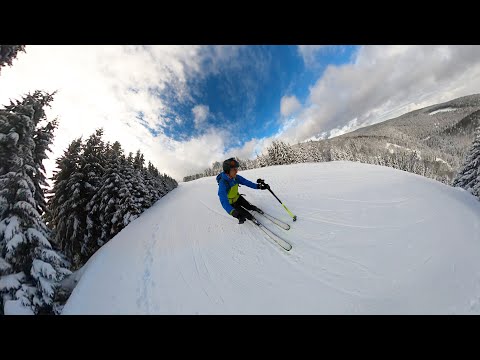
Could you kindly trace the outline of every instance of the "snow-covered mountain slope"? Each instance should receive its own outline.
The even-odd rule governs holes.
[[[63,310],[63,314],[463,314],[480,313],[480,202],[468,193],[416,175],[384,167],[348,162],[328,162],[279,166],[241,171],[241,175],[253,181],[260,177],[266,180],[276,194],[299,219],[295,222],[268,191],[255,190],[242,186],[240,190],[247,200],[291,225],[289,232],[279,229],[258,216],[260,220],[292,244],[294,248],[288,253],[271,242],[250,222],[241,225],[224,211],[219,202],[215,177],[210,177],[184,183],[160,200],[98,251],[85,266],[84,272]]]

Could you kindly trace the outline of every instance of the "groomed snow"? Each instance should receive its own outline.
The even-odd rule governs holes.
[[[279,230],[258,215],[260,220],[292,244],[294,248],[288,253],[268,240],[249,222],[241,225],[224,211],[218,199],[215,176],[184,183],[160,200],[100,249],[85,266],[84,272],[63,310],[65,314],[480,314],[480,202],[469,193],[417,175],[385,167],[341,161],[337,162],[298,164],[240,171],[240,175],[255,182],[258,177],[265,179],[276,194],[299,219],[295,222],[268,191],[255,190],[242,186],[240,190],[247,200],[291,225],[290,231]]]

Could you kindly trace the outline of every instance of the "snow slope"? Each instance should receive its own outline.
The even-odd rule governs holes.
[[[63,310],[65,314],[480,314],[480,202],[467,192],[447,186],[430,179],[390,168],[350,162],[328,162],[279,166],[241,171],[241,175],[253,181],[260,177],[264,178],[276,194],[299,219],[293,223],[284,209],[268,191],[255,190],[242,186],[240,190],[250,202],[291,224],[290,231],[277,229],[259,216],[257,217],[294,246],[288,253],[268,240],[249,222],[241,225],[224,211],[219,202],[215,177],[210,177],[184,183],[160,200],[98,251],[85,266],[84,272]]]

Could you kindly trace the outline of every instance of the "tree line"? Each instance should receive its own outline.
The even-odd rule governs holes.
[[[163,174],[149,161],[147,165],[144,156],[140,151],[126,155],[119,142],[110,143],[103,140],[103,129],[98,129],[86,139],[78,138],[73,140],[63,154],[56,161],[56,169],[51,179],[53,185],[49,187],[43,162],[48,156],[58,125],[58,119],[48,120],[45,111],[54,98],[55,94],[36,90],[0,109],[0,314],[59,314],[70,293],[62,291],[61,281],[83,266],[94,253],[154,203],[178,186],[177,182],[167,174]],[[24,51],[24,46],[10,46],[0,45],[0,66],[11,65],[19,51]]]

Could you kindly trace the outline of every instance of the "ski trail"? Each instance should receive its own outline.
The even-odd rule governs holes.
[[[409,198],[397,199],[399,200],[379,201],[360,200],[352,199],[345,199],[330,197],[323,197],[322,200],[331,200],[347,202],[361,203],[375,205],[392,205],[396,204],[403,203],[410,200]]]
[[[165,248],[166,259],[168,259],[168,266],[165,270],[169,272],[173,278],[178,278],[178,274],[182,281],[178,286],[184,288],[186,292],[193,293],[194,291],[194,287],[187,277],[186,274],[189,268],[184,262],[179,259],[179,252],[175,245],[175,235],[179,226],[175,222],[172,227],[169,227],[164,237],[170,241],[166,241]],[[160,301],[162,301],[165,308],[176,309],[175,313],[182,313],[183,306],[169,296],[168,290]]]
[[[195,265],[196,272],[197,278],[204,293],[207,297],[211,303],[215,303],[218,304],[219,302],[218,300],[213,298],[211,293],[207,287],[210,288],[213,286],[213,282],[209,275],[210,275],[203,256],[198,246],[198,241],[196,237],[192,237],[192,253]],[[201,272],[200,269],[199,263],[197,260],[198,257],[200,257],[202,265],[206,272]],[[206,278],[202,275],[205,274]]]
[[[208,284],[214,286],[215,282],[215,280],[212,276],[209,269],[209,266],[208,266],[202,251],[198,245],[198,239],[195,239],[195,244],[198,251],[202,260],[202,263],[205,269],[207,277],[206,279]],[[215,291],[218,295],[219,300],[215,300],[216,303],[224,303],[224,300],[220,292],[219,292],[214,288]]]
[[[359,270],[364,272],[369,276],[373,278],[383,278],[380,275],[373,272],[365,265],[353,259],[335,254],[331,252],[327,251],[323,249],[317,248],[317,250],[326,255],[329,257],[336,259],[341,262],[345,263],[349,263],[355,265]]]
[[[323,217],[303,217],[304,219],[309,220],[315,222],[324,223],[346,227],[352,228],[367,229],[401,229],[403,228],[421,223],[425,221],[425,219],[420,219],[410,224],[403,224],[399,226],[394,225],[382,226],[357,225],[347,224],[337,222],[322,218]]]
[[[214,213],[225,218],[227,218],[232,217],[229,215],[224,215],[227,213],[221,213],[213,209],[203,202],[204,201],[199,200],[200,203],[209,210]]]
[[[155,284],[152,278],[153,251],[156,240],[156,234],[158,231],[158,225],[152,233],[148,241],[144,241],[145,256],[144,257],[144,267],[140,290],[138,290],[140,294],[137,300],[137,308],[142,309],[142,313],[150,314],[151,309],[150,302],[152,301],[151,292],[151,288],[155,286]]]
[[[368,299],[373,297],[364,294],[359,290],[350,290],[344,287],[341,287],[337,285],[336,286],[334,281],[329,281],[325,279],[317,274],[310,271],[305,267],[300,267],[299,269],[303,274],[305,276],[313,280],[312,283],[319,282],[335,291],[348,295],[350,295],[359,298]],[[325,271],[324,272],[330,275],[333,274],[325,268],[321,268]],[[341,277],[342,275],[340,274],[335,276]]]

